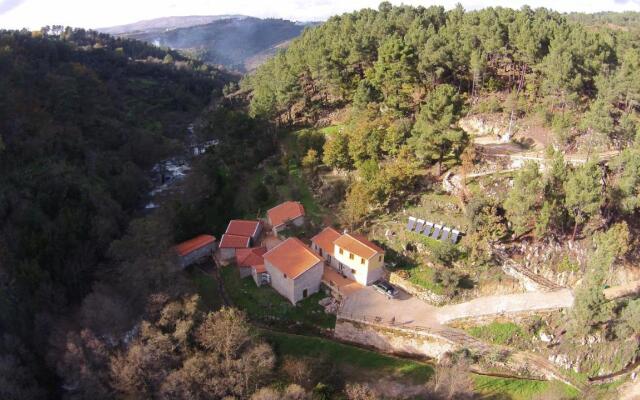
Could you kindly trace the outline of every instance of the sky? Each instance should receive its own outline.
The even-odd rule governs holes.
[[[326,19],[330,16],[367,7],[376,9],[381,0],[107,0],[0,0],[0,29],[17,29],[21,28],[36,29],[46,25],[60,25],[89,28],[107,27],[167,16],[238,14],[260,17],[272,17],[303,21],[317,21]],[[640,0],[531,0],[527,1],[513,0],[391,0],[393,4],[406,4],[427,6],[437,4],[449,9],[459,2],[468,10],[492,6],[519,7],[525,3],[533,7],[544,7],[563,12],[574,11],[590,12],[605,11],[640,11]]]

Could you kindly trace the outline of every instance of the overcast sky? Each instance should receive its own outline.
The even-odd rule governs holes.
[[[67,25],[77,27],[93,28],[117,25],[166,16],[240,14],[261,17],[276,17],[301,21],[322,20],[332,15],[367,7],[376,8],[380,1],[376,0],[99,0],[0,0],[0,28],[23,28],[36,29],[46,25]],[[600,11],[622,11],[627,10],[640,11],[640,0],[593,0],[589,1],[537,0],[524,1],[516,0],[443,0],[438,1],[424,0],[397,0],[393,4],[430,5],[436,4],[451,8],[460,1],[467,10],[491,6],[519,7],[525,3],[533,7],[545,7],[564,12],[569,11],[595,12]]]

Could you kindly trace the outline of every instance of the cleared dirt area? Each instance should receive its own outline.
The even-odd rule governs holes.
[[[412,326],[437,327],[448,322],[458,319],[540,310],[567,308],[573,305],[573,294],[568,288],[550,292],[535,292],[488,296],[482,297],[463,303],[438,307],[434,306],[401,291],[397,299],[390,299],[376,291],[371,287],[366,287],[348,296],[341,307],[340,314],[349,317],[380,318],[381,322]]]

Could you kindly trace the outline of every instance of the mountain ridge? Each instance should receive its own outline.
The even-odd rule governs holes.
[[[102,32],[129,39],[134,39],[149,43],[159,47],[166,47],[178,50],[192,58],[211,64],[217,64],[243,72],[251,71],[267,59],[277,53],[278,49],[286,47],[291,40],[299,36],[306,27],[316,24],[312,22],[301,22],[272,18],[262,18],[240,15],[222,15],[220,16],[201,16],[167,17],[137,22],[132,24],[97,29]]]

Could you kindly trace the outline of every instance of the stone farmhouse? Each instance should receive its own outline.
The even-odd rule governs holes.
[[[222,260],[231,260],[235,258],[238,249],[248,249],[253,243],[258,243],[262,232],[263,226],[262,221],[246,220],[233,220],[230,221],[226,230],[221,239],[219,249],[220,247],[219,255]]]
[[[264,254],[265,268],[270,277],[272,287],[294,305],[299,301],[319,291],[324,268],[324,260],[297,238],[289,238]]]
[[[305,224],[305,211],[303,206],[301,203],[293,201],[287,201],[272,208],[267,211],[267,219],[272,228],[274,235],[276,235],[285,229],[290,226],[295,226],[299,227]]]

